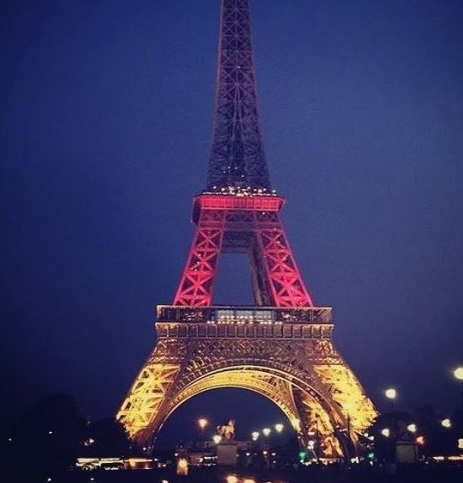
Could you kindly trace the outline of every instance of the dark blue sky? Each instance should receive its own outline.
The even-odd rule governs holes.
[[[219,8],[219,0],[47,0],[6,0],[0,8],[1,156],[1,351],[2,413],[12,417],[43,393],[58,390],[74,394],[80,406],[95,419],[114,414],[154,343],[153,310],[156,303],[171,303],[194,232],[189,220],[192,196],[204,187],[212,128]],[[386,408],[382,392],[390,384],[399,390],[398,404],[403,410],[428,402],[447,412],[457,405],[460,392],[451,370],[463,360],[463,5],[460,0],[253,0],[252,21],[261,117],[272,185],[287,198],[283,219],[291,245],[315,303],[334,307],[336,345],[378,406]],[[217,409],[217,401],[231,400],[216,417],[246,419],[238,405],[262,407],[261,420],[275,418],[271,403],[242,391],[217,391],[185,404],[173,418],[179,420]],[[245,259],[223,259],[215,299],[216,303],[250,303]]]

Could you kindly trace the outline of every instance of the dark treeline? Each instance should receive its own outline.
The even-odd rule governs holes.
[[[1,440],[0,455],[0,471],[1,481],[16,482],[24,482],[47,481],[47,478],[65,474],[75,470],[75,462],[78,457],[113,457],[126,458],[130,456],[144,455],[142,450],[131,442],[123,426],[113,417],[92,421],[87,418],[79,408],[74,397],[61,393],[43,395],[14,421],[0,421]],[[463,453],[463,408],[459,408],[450,415],[438,414],[433,407],[425,406],[408,412],[394,411],[381,414],[362,437],[364,444],[360,454],[356,453],[365,464],[386,468],[397,461],[397,442],[410,442],[416,449],[418,462],[432,463],[432,456],[442,456],[446,457]],[[290,448],[288,443],[288,448],[278,448],[279,455],[287,455],[287,460],[292,464],[299,449],[293,444]],[[307,459],[311,456],[306,450]],[[318,448],[320,457],[322,448]],[[317,454],[317,446],[313,455]]]
[[[39,400],[27,409],[14,421],[6,421],[1,424],[0,474],[6,475],[11,479],[1,481],[28,481],[46,481],[46,477],[66,472],[73,468],[78,457],[87,456],[101,457],[111,455],[128,456],[134,449],[122,425],[114,418],[108,418],[91,422],[80,410],[73,396],[61,393],[43,395]]]

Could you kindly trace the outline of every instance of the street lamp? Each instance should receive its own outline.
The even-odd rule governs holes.
[[[279,433],[281,433],[284,427],[283,424],[279,423],[274,426],[276,431]]]
[[[269,428],[264,428],[262,431],[262,432],[264,435],[264,436],[268,437],[271,432],[271,429]]]
[[[461,382],[461,406],[463,410],[463,366],[459,366],[461,367],[456,368],[453,373],[455,378]]]
[[[257,440],[259,437],[260,433],[257,431],[253,431],[255,432],[252,432],[251,436],[253,441],[257,441]]]
[[[392,388],[388,388],[387,390],[386,388],[385,394],[386,398],[388,398],[391,402],[391,412],[395,411],[394,410],[394,400],[395,400],[397,396],[397,392],[396,389]]]
[[[201,430],[203,431],[208,424],[208,420],[207,419],[202,417],[198,419],[198,424]]]
[[[201,431],[201,443],[203,446],[203,448],[205,444],[204,435],[204,431],[209,422],[206,418],[202,417],[201,416],[198,420],[198,425]]]
[[[442,427],[446,428],[450,428],[452,426],[451,421],[449,418],[446,418],[441,421],[441,423]]]

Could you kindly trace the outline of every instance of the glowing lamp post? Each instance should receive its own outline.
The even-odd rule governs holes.
[[[452,424],[450,419],[448,418],[446,418],[441,421],[441,423],[442,427],[447,428],[447,429],[452,427]]]
[[[381,434],[385,437],[389,437],[391,433],[390,429],[388,428],[384,428],[381,430]]]
[[[205,418],[199,418],[198,420],[198,424],[202,432],[205,428],[208,424],[208,420]]]
[[[201,437],[203,446],[204,444],[204,431],[207,426],[208,426],[209,422],[206,418],[202,417],[198,419],[198,425],[201,431]]]
[[[463,367],[461,366],[457,368],[456,368],[453,373],[455,378],[461,383],[461,406],[463,410]]]
[[[264,436],[268,437],[270,435],[271,431],[271,429],[269,428],[264,428],[262,431],[262,432],[264,435]]]
[[[395,400],[397,396],[397,392],[396,389],[392,388],[388,388],[385,392],[385,396],[390,400],[391,404],[391,412],[395,411],[394,410],[394,400]]]
[[[396,445],[397,429],[397,425],[396,418],[394,412],[394,402],[397,396],[397,392],[395,388],[389,388],[385,390],[385,394],[386,398],[390,400],[390,404],[391,418],[390,423],[392,426],[392,430],[386,429],[382,431],[383,436],[387,437],[391,436],[393,439],[395,445]]]

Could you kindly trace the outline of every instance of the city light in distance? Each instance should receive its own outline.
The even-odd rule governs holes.
[[[451,421],[449,418],[446,418],[441,421],[441,425],[445,428],[450,428],[452,426]]]

